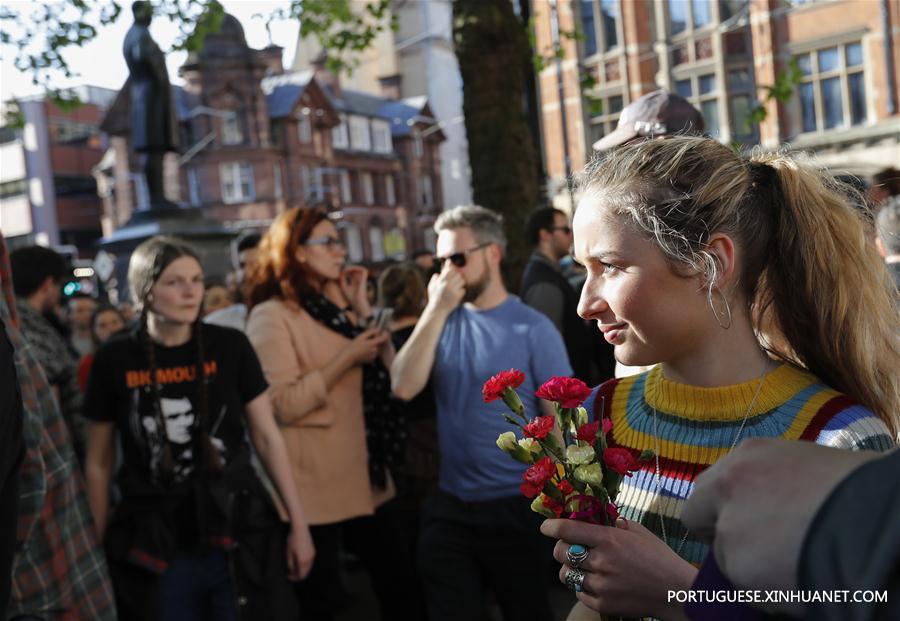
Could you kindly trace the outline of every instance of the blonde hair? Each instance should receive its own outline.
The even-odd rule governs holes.
[[[714,140],[698,137],[675,137],[664,140],[649,140],[622,146],[587,167],[578,181],[580,195],[599,198],[605,206],[656,243],[674,269],[688,267],[703,276],[711,298],[718,275],[717,259],[705,246],[712,233],[727,233],[743,251],[737,282],[764,347],[776,358],[804,367],[830,385],[857,400],[878,415],[895,435],[900,427],[900,344],[897,314],[890,295],[892,280],[874,246],[866,238],[860,215],[850,204],[844,187],[800,158],[783,153],[757,153],[746,159]]]

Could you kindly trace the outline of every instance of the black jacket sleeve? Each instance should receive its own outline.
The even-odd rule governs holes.
[[[807,618],[825,621],[836,620],[848,621],[886,619],[900,619],[900,450],[896,450],[886,456],[862,466],[843,481],[832,493],[817,514],[807,535],[802,549],[798,577],[800,588],[806,590],[849,590],[848,597],[853,597],[853,591],[887,591],[887,602],[812,603],[807,605]]]

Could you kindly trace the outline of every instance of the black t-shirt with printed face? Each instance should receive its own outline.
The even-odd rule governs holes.
[[[84,403],[84,416],[95,421],[110,421],[115,423],[120,436],[123,456],[119,479],[135,478],[151,485],[159,483],[158,472],[159,458],[167,437],[176,463],[172,487],[177,488],[189,479],[196,466],[194,458],[194,438],[198,430],[201,401],[197,383],[197,338],[176,347],[154,346],[159,392],[159,403],[165,429],[161,429],[156,411],[146,345],[136,331],[115,337],[99,349],[95,355]],[[201,323],[205,377],[208,397],[207,422],[210,438],[224,465],[231,464],[234,459],[248,457],[244,419],[244,406],[266,390],[267,384],[257,357],[245,335],[237,330]]]

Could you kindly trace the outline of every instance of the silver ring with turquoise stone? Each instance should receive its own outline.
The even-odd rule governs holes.
[[[589,554],[589,549],[585,546],[578,544],[572,544],[566,552],[566,557],[569,565],[573,568],[580,568],[581,564],[586,560]]]

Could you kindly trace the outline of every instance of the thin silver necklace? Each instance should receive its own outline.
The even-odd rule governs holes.
[[[740,438],[762,388],[769,370],[769,360],[767,360],[763,372],[759,378],[758,385],[749,405],[744,415],[740,425],[726,454],[734,449]],[[656,408],[651,406],[653,413],[653,427],[654,437],[656,492],[657,502],[661,501],[661,472],[659,456],[660,454],[660,438],[658,430],[658,414]],[[659,517],[662,536],[662,540],[666,543],[667,539],[664,517],[660,509]],[[689,534],[689,529],[686,529],[675,551],[679,556]]]

